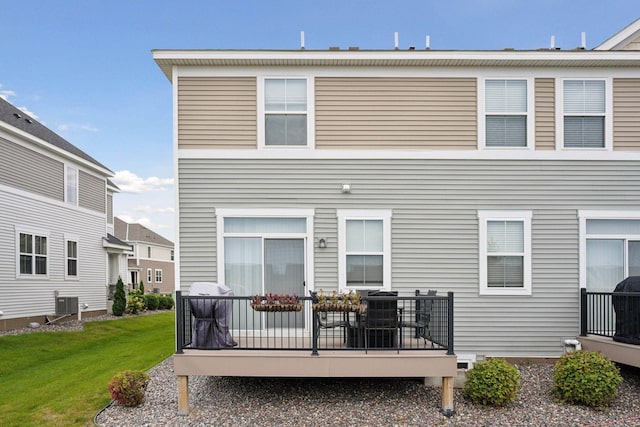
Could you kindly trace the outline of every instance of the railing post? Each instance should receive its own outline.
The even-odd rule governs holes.
[[[588,326],[587,318],[588,308],[587,310],[588,305],[587,298],[587,292],[586,288],[581,288],[580,293],[580,336],[587,336],[587,324]]]
[[[319,328],[319,323],[318,312],[312,310],[312,356],[319,356],[318,350]]]
[[[184,332],[184,313],[183,300],[181,295],[181,291],[176,291],[176,354],[183,354]]]
[[[448,311],[447,309],[448,316],[447,325],[448,331],[447,355],[454,355],[454,298],[454,294],[451,290],[447,293],[448,301]]]

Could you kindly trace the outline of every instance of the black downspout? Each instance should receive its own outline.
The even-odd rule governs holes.
[[[183,300],[181,295],[181,291],[176,291],[176,354],[183,354],[184,332],[184,313]]]

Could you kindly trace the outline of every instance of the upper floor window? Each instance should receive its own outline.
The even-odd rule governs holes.
[[[529,113],[533,110],[532,104],[533,95],[529,92],[533,90],[533,85],[526,79],[487,79],[481,81],[479,90],[484,100],[481,104],[480,114],[481,142],[480,146],[489,147],[532,148],[533,115]]]
[[[605,80],[563,80],[563,100],[562,104],[563,110],[563,134],[564,148],[605,148],[607,144],[606,127],[607,103],[606,84]]]
[[[390,280],[391,276],[390,272],[391,264],[390,242],[391,236],[390,229],[391,211],[338,211],[339,227],[339,263],[340,289],[371,288],[390,289],[391,285]]]
[[[170,260],[173,261],[174,261],[175,255],[173,248],[170,253]]]
[[[481,211],[478,213],[479,219],[479,247],[480,253],[479,268],[480,294],[493,295],[531,295],[531,212],[509,211],[502,212],[490,211]]]
[[[69,278],[78,278],[78,243],[77,238],[65,237],[65,241],[66,247],[65,246],[66,256],[66,276]]]
[[[264,80],[264,146],[308,146],[308,140],[307,117],[308,113],[307,92],[307,80],[303,78],[269,78]]]
[[[67,165],[65,168],[65,202],[72,204],[77,205],[78,201],[78,170],[71,166]]]
[[[147,248],[147,258],[149,258],[150,260],[151,256],[151,250],[152,250],[150,246],[148,247]]]
[[[18,260],[19,270],[19,275],[47,275],[48,271],[48,237],[45,235],[40,235],[34,233],[18,232],[19,248]]]

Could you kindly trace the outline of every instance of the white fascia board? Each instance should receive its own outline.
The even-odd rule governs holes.
[[[329,149],[303,150],[290,149],[268,150],[186,149],[180,149],[176,151],[178,159],[248,159],[271,160],[282,159],[309,160],[380,159],[396,160],[415,159],[452,160],[548,160],[571,161],[581,160],[586,161],[640,161],[640,151],[610,151],[606,149],[564,150],[467,150],[393,150]]]
[[[20,145],[24,145],[24,141],[28,141],[41,150],[34,150],[50,157],[52,153],[64,159],[68,159],[87,168],[89,168],[97,172],[106,177],[113,177],[113,172],[112,171],[75,155],[67,151],[57,147],[50,143],[34,136],[26,132],[0,121],[0,136],[2,131],[19,138],[23,141]]]
[[[599,51],[609,51],[613,49],[619,48],[623,48],[626,44],[632,40],[637,36],[640,31],[640,19],[637,19],[626,27],[599,45],[594,48],[594,50]]]

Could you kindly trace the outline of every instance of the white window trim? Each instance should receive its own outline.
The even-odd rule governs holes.
[[[477,106],[478,114],[478,150],[535,150],[535,79],[531,77],[516,77],[512,76],[508,77],[494,76],[496,77],[486,77],[478,78]],[[486,95],[486,80],[525,80],[527,85],[527,107],[526,118],[527,134],[526,133],[527,143],[525,147],[487,147],[486,144]],[[512,114],[516,116],[521,114]]]
[[[40,230],[28,227],[18,226],[14,226],[15,236],[15,255],[16,279],[32,279],[36,280],[49,279],[50,269],[50,232],[45,230]],[[20,233],[26,234],[30,234],[34,236],[42,236],[47,238],[46,270],[47,274],[35,274],[35,262],[33,265],[33,274],[20,274]],[[35,259],[35,253],[33,255]]]
[[[155,269],[154,274],[155,283],[162,283],[163,281],[163,270],[161,269]],[[158,273],[160,273],[160,279],[158,282]]]
[[[488,295],[519,296],[532,294],[532,276],[531,233],[532,211],[478,211],[479,263],[479,295]],[[487,246],[487,222],[492,220],[499,221],[519,220],[523,222],[524,241],[523,278],[523,288],[497,288],[489,287],[487,281],[487,276],[488,264],[487,259],[488,255]]]
[[[613,79],[609,77],[604,78],[600,77],[574,77],[572,78],[557,78],[555,82],[555,97],[556,115],[555,119],[556,129],[556,151],[613,151],[613,87],[612,85]],[[604,133],[604,147],[595,148],[567,147],[564,146],[564,82],[573,80],[599,80],[605,82],[605,103],[604,124],[605,128]]]
[[[314,80],[313,76],[308,76],[296,74],[289,75],[283,74],[275,75],[257,75],[257,146],[258,150],[306,150],[315,148],[315,113]],[[307,83],[307,108],[306,112],[307,118],[307,144],[303,146],[281,145],[271,145],[267,146],[265,143],[265,80],[270,79],[304,79]]]
[[[225,284],[224,254],[224,237],[247,236],[250,234],[236,233],[224,233],[224,218],[229,217],[277,218],[306,218],[306,233],[278,233],[273,236],[278,237],[306,238],[305,253],[305,280],[307,292],[314,290],[314,222],[315,209],[285,208],[276,208],[270,209],[255,207],[257,208],[217,208],[215,213],[216,217],[217,267],[217,281],[221,284]],[[267,235],[261,234],[261,236],[270,237]]]
[[[64,174],[64,199],[65,203],[71,204],[78,207],[79,201],[79,169],[73,165],[65,164]],[[75,194],[75,202],[71,202],[68,197],[67,186],[67,180],[68,174],[70,169],[74,169],[76,177]]]
[[[147,282],[148,284],[152,284],[153,282],[153,269],[149,268],[147,268]]]
[[[79,280],[80,274],[80,250],[79,237],[76,235],[68,234],[64,233],[64,260],[65,276],[65,280]],[[76,276],[69,275],[68,268],[68,262],[69,258],[68,249],[68,241],[72,241],[76,243],[76,247],[77,253],[75,260],[76,260]]]
[[[344,291],[362,289],[370,289],[370,287],[364,286],[347,286],[346,281],[346,220],[383,220],[383,286],[378,289],[388,291],[392,289],[391,276],[391,228],[392,210],[337,210],[338,230],[338,266],[339,278],[338,282],[340,291]]]
[[[640,211],[594,210],[578,210],[579,228],[579,285],[581,289],[586,289],[586,257],[586,244],[587,240],[586,223],[588,219],[626,220],[631,219],[640,220]],[[628,235],[622,236],[610,236],[598,235],[597,238],[607,238],[632,239],[636,238],[640,239],[640,236]]]

